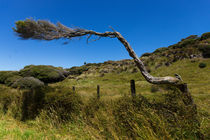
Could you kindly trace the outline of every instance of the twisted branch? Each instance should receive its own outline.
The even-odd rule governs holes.
[[[130,56],[134,59],[134,61],[144,77],[149,83],[156,84],[166,84],[175,85],[181,81],[179,77],[172,77],[168,76],[164,77],[154,77],[148,73],[143,63],[136,54],[130,45],[122,35],[118,32],[114,30],[112,31],[114,32],[107,32],[101,33],[91,30],[82,29],[78,28],[70,28],[65,26],[60,23],[57,23],[57,25],[50,23],[49,21],[41,20],[36,21],[32,19],[27,19],[25,20],[16,22],[16,28],[12,29],[17,33],[17,35],[23,39],[27,39],[46,40],[51,40],[63,38],[67,39],[71,39],[71,38],[84,36],[88,35],[88,39],[93,35],[100,37],[98,38],[102,37],[117,38],[124,46],[128,52]]]

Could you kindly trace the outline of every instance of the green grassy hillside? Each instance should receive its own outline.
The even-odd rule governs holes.
[[[30,120],[23,122],[14,119],[12,116],[14,108],[9,110],[6,115],[1,115],[0,127],[0,138],[10,139],[8,138],[19,139],[79,139],[99,139],[112,138],[119,139],[137,137],[144,139],[150,138],[155,139],[165,138],[168,139],[178,138],[187,139],[197,139],[192,134],[188,134],[188,126],[183,126],[182,121],[181,124],[182,128],[176,127],[175,123],[176,130],[172,130],[168,123],[161,114],[157,114],[156,109],[147,107],[148,103],[142,103],[142,99],[138,97],[139,106],[145,109],[136,111],[136,106],[133,106],[130,94],[130,80],[133,79],[136,81],[136,89],[138,95],[143,95],[150,103],[160,103],[166,100],[165,95],[167,95],[168,90],[147,83],[143,78],[140,73],[134,73],[122,72],[118,74],[114,73],[107,73],[102,77],[99,75],[87,75],[83,74],[74,79],[68,79],[48,86],[55,89],[54,92],[50,91],[46,91],[46,97],[54,96],[58,99],[57,95],[64,95],[72,92],[72,86],[76,86],[76,95],[80,96],[81,104],[75,108],[79,109],[80,114],[75,114],[75,109],[73,113],[74,119],[62,122],[61,118],[66,115],[67,112],[60,110],[62,107],[58,110],[55,109],[50,115],[44,110],[37,116],[35,120]],[[175,73],[179,73],[184,81],[188,83],[191,92],[198,109],[198,119],[200,122],[200,130],[208,139],[210,135],[209,131],[210,125],[210,73],[209,69],[210,63],[210,59],[199,59],[189,60],[184,60],[178,61],[169,66],[162,66],[151,73],[156,76],[173,75]],[[0,85],[1,91],[1,95],[11,92],[12,95],[19,94],[16,89],[12,89],[3,85]],[[101,90],[101,99],[99,100],[93,98],[96,97],[96,86],[100,84]],[[199,65],[201,62],[207,65],[205,68],[200,68]],[[158,127],[158,132],[155,132],[153,127]],[[130,120],[125,122],[122,119],[124,118]],[[50,103],[55,102],[50,97]],[[183,135],[184,130],[187,136]],[[66,100],[61,98],[61,102]],[[154,126],[151,126],[150,120]],[[123,124],[118,124],[117,122],[121,122]],[[182,106],[179,102],[178,106]],[[12,104],[8,107],[12,108]],[[71,113],[71,109],[67,113]],[[126,129],[128,126],[129,130]]]

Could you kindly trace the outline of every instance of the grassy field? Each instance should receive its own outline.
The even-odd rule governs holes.
[[[144,139],[196,139],[193,134],[194,129],[191,129],[192,126],[183,125],[187,119],[183,121],[181,119],[175,124],[167,122],[164,114],[158,114],[156,109],[148,107],[148,103],[143,101],[143,97],[141,96],[134,102],[130,96],[130,80],[133,79],[136,81],[136,87],[137,95],[143,95],[149,101],[153,103],[158,103],[165,102],[167,91],[162,88],[147,83],[143,78],[140,73],[131,73],[123,72],[118,74],[114,73],[108,73],[101,77],[99,75],[83,74],[76,79],[67,79],[61,82],[48,85],[53,88],[61,87],[72,92],[72,86],[76,86],[76,94],[81,97],[82,102],[79,108],[79,114],[73,114],[73,120],[63,122],[59,118],[59,114],[53,113],[49,115],[46,110],[42,111],[35,119],[22,122],[14,119],[9,111],[4,116],[2,111],[0,118],[0,139],[18,139],[78,139],[129,139],[133,138]],[[152,70],[151,74],[155,76],[164,76],[169,75],[173,76],[176,72],[183,77],[182,78],[188,85],[191,93],[197,106],[198,114],[198,119],[200,123],[200,130],[204,135],[206,139],[210,138],[210,59],[197,59],[194,61],[187,59],[185,60],[178,61],[169,66],[162,66],[155,70]],[[19,93],[17,90],[9,88],[0,84],[1,92],[6,94],[10,92],[14,95]],[[96,85],[100,85],[101,97],[100,101],[96,99]],[[200,62],[206,63],[208,67],[200,68],[198,66]],[[184,107],[181,103],[179,107]],[[166,103],[166,105],[171,105],[170,103]],[[62,117],[66,115],[61,113]],[[140,104],[141,109],[137,104]]]

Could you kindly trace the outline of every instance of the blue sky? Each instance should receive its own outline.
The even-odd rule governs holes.
[[[200,35],[205,32],[210,32],[210,0],[126,0],[0,0],[0,70],[18,70],[27,65],[33,64],[36,65],[48,65],[61,66],[65,68],[82,65],[85,62],[90,63],[103,62],[109,60],[117,60],[130,58],[124,47],[119,43],[117,39],[103,38],[100,40],[87,44],[85,38],[70,41],[68,45],[62,45],[63,40],[51,41],[21,40],[13,33],[12,29],[15,21],[31,17],[35,19],[46,19],[55,23],[59,21],[60,22],[67,26],[74,27],[79,27],[94,30],[100,32],[109,31],[111,26],[122,34],[129,42],[139,56],[146,52],[151,52],[160,47],[166,47],[175,43],[188,36],[193,34]]]

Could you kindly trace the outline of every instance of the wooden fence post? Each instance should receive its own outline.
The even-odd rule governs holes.
[[[130,83],[131,89],[131,93],[132,97],[135,97],[136,95],[135,82],[135,80],[131,80]]]
[[[75,93],[75,86],[72,87],[73,93]]]
[[[101,86],[97,85],[97,98],[100,99],[100,87]]]

